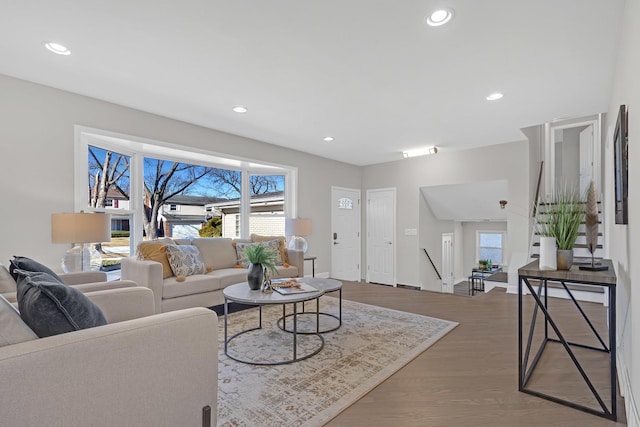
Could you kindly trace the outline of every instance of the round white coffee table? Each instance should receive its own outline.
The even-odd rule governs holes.
[[[342,324],[342,282],[336,279],[326,278],[307,277],[295,279],[299,282],[308,284],[320,290],[324,291],[324,294],[337,291],[339,292],[339,310],[337,315],[320,311],[320,297],[316,301],[316,311],[306,311],[305,306],[303,301],[302,311],[296,313],[296,315],[307,314],[316,315],[316,331],[305,331],[297,330],[297,334],[311,334],[332,332],[340,328]],[[320,330],[320,321],[319,316],[327,316],[336,319],[338,322],[336,326],[332,328],[328,328]],[[283,315],[278,321],[278,328],[291,333],[294,332],[286,327],[286,319],[295,315],[293,313],[286,314],[286,308],[283,304]]]
[[[321,351],[324,346],[324,339],[319,332],[315,333],[319,340],[319,344],[316,348],[304,355],[298,355],[297,342],[297,303],[317,299],[324,294],[324,290],[318,289],[317,291],[286,295],[283,295],[277,292],[268,293],[264,293],[260,290],[251,290],[247,282],[242,282],[224,288],[223,293],[225,299],[224,306],[224,332],[225,344],[224,353],[230,358],[239,362],[257,365],[278,365],[292,363],[309,358]],[[293,351],[292,358],[288,359],[273,361],[259,361],[246,359],[229,353],[229,343],[234,339],[249,332],[262,329],[262,307],[266,305],[273,305],[279,304],[283,305],[283,309],[288,304],[293,304],[293,332]],[[243,330],[229,337],[228,334],[228,302],[231,301],[251,305],[259,306],[259,312],[258,327]]]

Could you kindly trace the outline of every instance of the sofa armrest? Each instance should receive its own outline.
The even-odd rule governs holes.
[[[155,305],[153,293],[149,288],[143,287],[130,287],[126,288],[112,289],[86,293],[85,295],[101,309],[106,319],[109,324],[149,316],[155,314]]]
[[[107,282],[107,273],[100,271],[90,271],[86,272],[64,273],[58,275],[66,285],[74,285],[86,283],[97,282]]]
[[[146,260],[139,260],[134,257],[127,257],[121,259],[121,279],[135,282],[137,285],[146,287],[152,290],[154,295],[155,307],[156,313],[160,313],[162,308],[161,304],[163,292],[163,273],[162,266],[159,262]]]
[[[298,270],[298,277],[304,277],[304,252],[291,249],[287,249],[287,257],[290,265],[296,267]]]
[[[97,291],[102,290],[106,290],[123,288],[134,287],[138,285],[134,282],[129,280],[115,280],[117,281],[103,282],[86,283],[75,285],[70,286],[84,293]]]
[[[58,425],[183,426],[202,426],[203,407],[210,406],[212,425],[216,426],[217,390],[217,339],[218,323],[215,313],[205,308],[191,308],[73,332],[2,347],[0,349],[0,370],[3,374],[0,389],[3,401],[2,424],[14,426]]]

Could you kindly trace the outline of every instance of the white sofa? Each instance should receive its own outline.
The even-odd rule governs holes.
[[[105,272],[97,271],[91,271],[87,272],[67,273],[57,274],[65,284],[77,289],[84,293],[109,289],[125,288],[137,286],[134,282],[125,280],[117,281],[107,281],[107,276]],[[2,264],[0,264],[0,295],[4,296],[9,301],[16,304],[16,284],[14,280],[10,275],[8,269]]]
[[[132,257],[123,258],[121,262],[121,278],[149,288],[153,291],[155,299],[155,307],[157,313],[192,307],[210,307],[224,303],[223,289],[232,284],[243,282],[247,280],[247,268],[237,268],[237,256],[234,243],[243,242],[252,242],[248,240],[235,240],[224,238],[198,238],[187,241],[177,241],[177,243],[197,246],[206,266],[213,270],[202,274],[191,275],[183,278],[174,276],[163,278],[163,268],[160,262]],[[302,277],[304,273],[304,253],[300,251],[287,250],[288,265],[277,266],[278,277]]]
[[[107,325],[21,342],[0,347],[0,394],[2,398],[2,426],[215,426],[217,398],[217,317],[215,313],[202,307],[155,315],[153,292],[143,286],[89,292],[84,294],[100,307],[108,321]]]

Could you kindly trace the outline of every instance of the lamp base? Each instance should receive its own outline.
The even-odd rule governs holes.
[[[288,244],[288,249],[297,251],[301,251],[304,253],[306,253],[308,246],[307,242],[306,241],[303,237],[297,236],[292,236]]]
[[[100,253],[91,245],[81,245],[73,247],[66,252],[62,259],[61,265],[64,272],[67,273],[89,271],[99,271],[102,265],[102,259]]]

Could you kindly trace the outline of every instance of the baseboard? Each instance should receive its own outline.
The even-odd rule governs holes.
[[[630,384],[629,372],[624,360],[624,359],[619,351],[617,354],[617,367],[619,387],[621,395],[624,397],[627,422],[627,427],[640,427],[640,416],[634,395]]]
[[[486,293],[497,287],[503,288],[506,289],[508,288],[508,283],[504,282],[497,282],[485,280],[484,283],[484,292]]]

